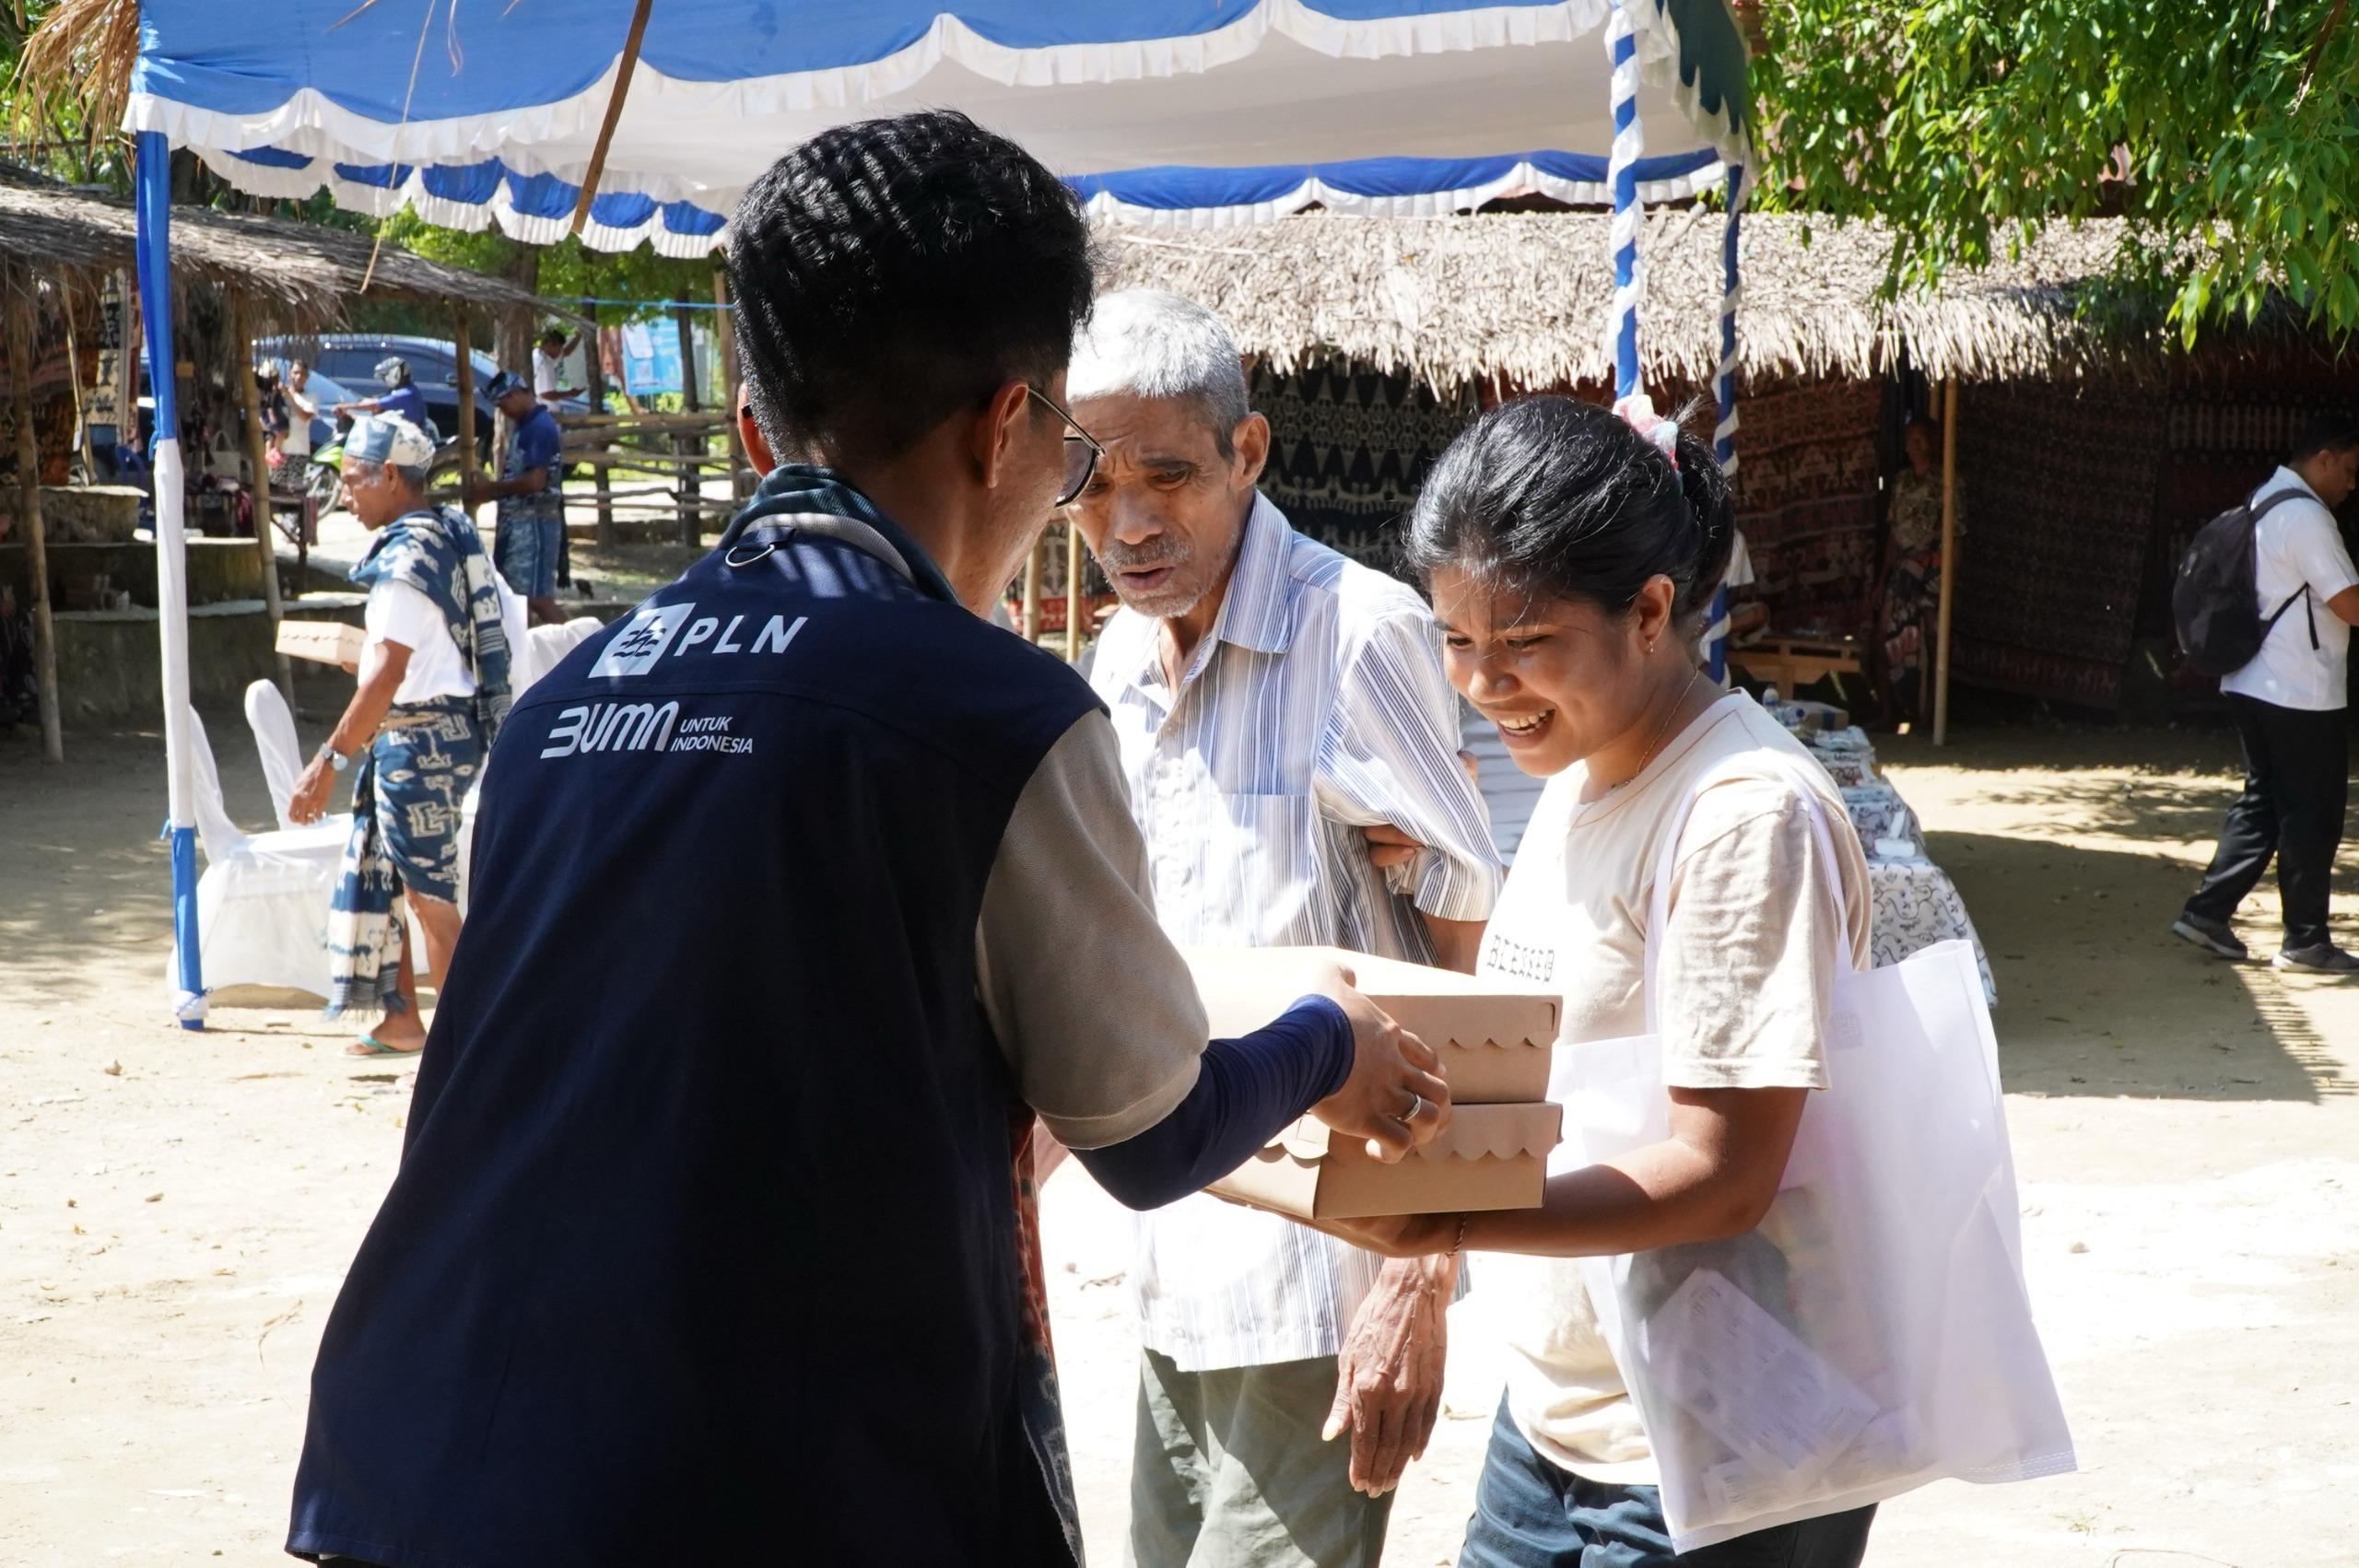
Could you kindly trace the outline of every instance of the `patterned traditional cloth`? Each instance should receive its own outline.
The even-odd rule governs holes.
[[[2154,395],[2124,383],[2082,387],[2028,382],[1973,384],[1963,389],[1957,435],[1962,483],[1976,498],[1974,547],[1960,552],[1954,594],[1953,668],[1956,676],[1988,685],[2109,708],[2117,703],[2132,646],[2150,552],[2168,425]]]
[[[1875,591],[1879,471],[1877,438],[1883,413],[1883,391],[1877,383],[1834,380],[1747,387],[1743,401],[1742,463],[1736,480],[1736,521],[1744,533],[1761,598],[1781,635],[1852,635],[1868,622]]]
[[[1299,532],[1362,564],[1391,572],[1397,568],[1401,521],[1413,507],[1426,473],[1451,439],[1472,421],[1478,410],[1472,396],[1439,397],[1408,373],[1386,374],[1339,361],[1283,375],[1257,367],[1250,376],[1251,404],[1270,420],[1273,440],[1260,487]]]
[[[405,927],[393,914],[393,901],[405,886],[453,903],[457,895],[457,837],[462,801],[510,708],[511,660],[493,570],[471,522],[451,508],[413,512],[386,525],[349,576],[363,586],[392,580],[418,590],[438,604],[477,685],[474,696],[394,708],[358,766],[351,828],[330,911],[331,1018],[355,1004],[395,1012],[405,1005],[396,989]]]

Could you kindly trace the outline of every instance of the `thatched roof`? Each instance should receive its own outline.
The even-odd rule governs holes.
[[[1256,228],[1177,235],[1110,228],[1102,234],[1104,286],[1164,287],[1204,302],[1230,324],[1241,349],[1285,369],[1335,356],[1415,374],[1440,389],[1496,376],[1520,387],[1610,379],[1608,218],[1598,213],[1496,214],[1426,219],[1370,218],[1312,212]],[[2117,220],[2052,228],[2025,257],[1978,273],[1953,273],[1934,295],[1879,299],[1890,240],[1879,226],[1816,221],[1808,237],[1798,215],[1753,215],[1743,228],[1741,353],[1748,375],[1880,374],[1907,356],[1925,374],[1970,380],[2070,375],[2101,363],[2157,356],[2170,344],[2158,316],[2114,317],[2102,328],[2074,312],[2079,284],[2104,276],[2124,239]],[[1692,209],[1650,216],[1642,241],[1647,271],[1641,348],[1649,378],[1707,380],[1718,364],[1721,217]]]
[[[369,274],[372,241],[366,235],[295,221],[176,205],[171,214],[173,274],[244,292],[275,324],[289,328],[316,327],[336,322]],[[0,163],[0,263],[41,274],[80,273],[132,267],[135,252],[135,218],[130,202],[70,187]],[[487,310],[523,306],[546,316],[572,313],[507,280],[437,263],[389,244],[378,253],[369,288],[374,294],[427,300],[467,300]]]

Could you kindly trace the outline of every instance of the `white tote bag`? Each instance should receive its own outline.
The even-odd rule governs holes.
[[[1953,940],[1895,965],[1839,976],[1826,1040],[1829,1089],[1811,1094],[1779,1192],[1763,1223],[1743,1237],[1585,1261],[1590,1291],[1661,1468],[1662,1506],[1676,1549],[1684,1551],[1770,1527],[1874,1504],[1942,1478],[1995,1483],[2069,1471],[2076,1466],[2069,1432],[2030,1311],[2022,1269],[2018,1202],[2001,1096],[1994,1036],[1971,945]],[[1648,936],[1648,1036],[1559,1047],[1550,1094],[1567,1107],[1552,1172],[1595,1164],[1667,1137],[1669,1106],[1654,1020],[1656,947],[1692,794],[1668,833],[1655,878]],[[1825,863],[1836,863],[1825,810],[1796,761],[1773,755],[1808,806]]]

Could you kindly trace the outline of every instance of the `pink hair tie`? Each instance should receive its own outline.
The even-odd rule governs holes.
[[[1657,415],[1649,394],[1637,392],[1618,400],[1613,406],[1614,412],[1643,438],[1652,443],[1677,467],[1679,427],[1676,421]]]

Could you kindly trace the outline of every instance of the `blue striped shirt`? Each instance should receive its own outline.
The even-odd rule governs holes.
[[[1481,797],[1458,761],[1460,708],[1441,669],[1438,628],[1413,591],[1296,532],[1272,502],[1256,496],[1221,610],[1173,691],[1162,673],[1158,622],[1124,609],[1108,626],[1096,654],[1091,683],[1110,708],[1133,805],[1146,844],[1157,918],[1177,942],[1204,946],[1331,945],[1430,963],[1434,953],[1420,912],[1453,921],[1487,919],[1502,877]],[[1189,1372],[1333,1355],[1380,1260],[1291,1222],[1199,1196],[1141,1217],[1133,1286],[1145,1342]],[[1390,875],[1370,863],[1361,827],[1389,823],[1428,848]]]

